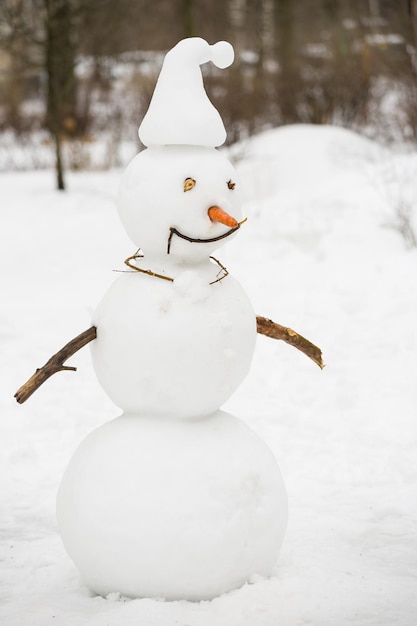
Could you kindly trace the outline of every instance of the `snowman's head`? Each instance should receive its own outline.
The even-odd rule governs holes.
[[[120,186],[118,206],[121,219],[127,233],[137,247],[142,249],[146,258],[167,255],[182,262],[197,262],[207,258],[221,245],[233,237],[242,218],[239,197],[239,190],[234,169],[230,162],[214,148],[198,146],[165,146],[149,148],[138,154],[125,171]]]
[[[148,110],[139,129],[139,136],[148,149],[140,153],[129,165],[121,181],[119,197],[119,213],[127,232],[137,247],[142,249],[146,257],[167,255],[182,262],[194,262],[206,258],[238,229],[241,216],[234,168],[216,149],[225,141],[226,133],[221,117],[208,98],[204,88],[200,65],[211,60],[220,69],[232,64],[234,54],[232,46],[225,41],[210,45],[202,38],[190,38],[181,41],[167,54]]]

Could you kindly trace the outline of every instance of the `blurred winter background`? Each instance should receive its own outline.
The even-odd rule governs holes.
[[[45,168],[54,160],[54,147],[61,152],[64,168],[79,170],[125,165],[125,146],[135,141],[136,129],[147,107],[165,51],[183,37],[199,35],[211,42],[221,39],[231,40],[236,50],[236,63],[225,72],[208,65],[205,69],[207,91],[221,111],[231,144],[265,129],[292,123],[329,124],[351,128],[384,142],[417,142],[417,91],[416,76],[417,6],[414,0],[157,0],[3,0],[0,4],[0,91],[1,169]]]
[[[144,625],[243,626],[415,625],[417,613],[417,73],[417,1],[411,0],[0,0],[0,415],[1,442],[0,459],[0,622],[12,626]],[[206,89],[220,111],[229,135],[226,148],[237,169],[248,221],[238,238],[220,252],[220,258],[247,289],[257,313],[294,328],[322,347],[328,367],[322,372],[292,348],[260,336],[251,373],[225,408],[246,421],[269,443],[279,462],[289,494],[290,522],[280,561],[271,580],[258,580],[211,602],[193,603],[90,597],[62,547],[55,524],[55,494],[64,469],[77,444],[90,430],[119,413],[95,381],[87,348],[72,359],[79,372],[59,374],[21,407],[12,399],[17,387],[64,343],[89,326],[92,311],[127,256],[134,251],[117,218],[114,200],[122,168],[140,148],[136,130],[148,105],[165,52],[181,38],[194,35],[233,42],[237,61],[227,70],[204,67]]]

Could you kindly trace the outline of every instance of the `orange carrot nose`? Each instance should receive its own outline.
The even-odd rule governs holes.
[[[239,225],[236,219],[231,216],[219,207],[217,206],[211,206],[208,210],[208,215],[211,221],[221,223],[232,228],[234,228]]]

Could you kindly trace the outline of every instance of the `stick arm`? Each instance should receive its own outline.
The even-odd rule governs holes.
[[[282,326],[265,317],[257,316],[256,320],[257,326],[257,332],[271,338],[281,340],[298,349],[311,359],[322,369],[325,367],[320,349],[308,340],[290,328]]]
[[[49,359],[45,365],[37,369],[33,375],[18,389],[14,396],[18,403],[22,404],[47,380],[54,374],[60,371],[76,371],[75,367],[63,365],[67,359],[74,355],[79,350],[97,337],[97,328],[92,326],[69,342],[60,350]],[[311,359],[322,369],[325,365],[322,358],[322,352],[319,348],[293,330],[276,323],[269,319],[261,316],[256,316],[257,332],[271,338],[281,340],[295,347]]]
[[[54,374],[60,371],[76,371],[76,367],[66,366],[64,362],[83,347],[96,338],[97,334],[97,328],[93,326],[70,341],[60,350],[49,359],[45,365],[35,371],[35,373],[20,387],[14,396],[18,403],[22,404],[49,378]]]

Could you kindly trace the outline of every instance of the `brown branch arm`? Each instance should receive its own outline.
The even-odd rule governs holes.
[[[73,339],[47,361],[45,365],[37,370],[18,390],[14,396],[19,404],[24,402],[49,378],[54,374],[60,371],[76,371],[76,367],[64,366],[65,361],[88,343],[95,339],[97,335],[97,328],[93,326]]]
[[[269,319],[264,317],[257,316],[257,332],[271,338],[281,340],[293,346],[302,352],[316,363],[322,369],[325,365],[322,358],[322,352],[319,348],[293,330],[276,323]]]

